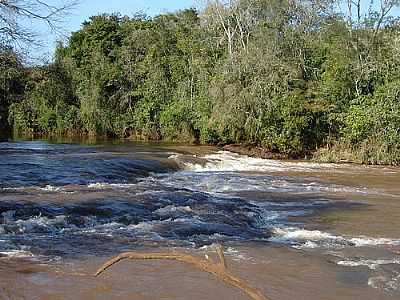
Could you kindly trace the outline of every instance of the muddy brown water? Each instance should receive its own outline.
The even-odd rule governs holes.
[[[251,158],[211,148],[130,143],[106,143],[93,145],[49,143],[44,141],[24,142],[0,142],[0,299],[249,299],[243,293],[190,266],[170,261],[123,261],[97,278],[91,276],[108,258],[128,250],[144,252],[179,251],[202,257],[215,255],[212,243],[224,244],[228,267],[234,274],[261,290],[271,299],[400,299],[400,169],[389,167],[373,167],[265,160]]]

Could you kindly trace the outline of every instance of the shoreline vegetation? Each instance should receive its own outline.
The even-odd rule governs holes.
[[[338,11],[338,1],[270,0],[235,0],[225,4],[220,1],[209,1],[201,10],[191,9],[150,17],[139,13],[130,17],[117,14],[104,14],[91,17],[65,42],[58,43],[53,62],[38,66],[26,66],[22,57],[12,46],[0,45],[0,132],[8,129],[18,133],[34,136],[92,136],[138,140],[150,140],[223,146],[225,150],[257,157],[280,159],[311,159],[323,162],[352,162],[366,164],[400,165],[400,20],[389,13],[399,6],[400,0],[382,0],[378,5],[370,7],[362,1],[349,6],[347,11]],[[349,2],[339,2],[339,7],[345,8]],[[356,11],[366,11],[363,16]]]

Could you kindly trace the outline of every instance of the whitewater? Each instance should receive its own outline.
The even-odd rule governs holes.
[[[361,278],[354,288],[372,289],[383,299],[400,296],[400,235],[396,227],[400,210],[400,192],[393,183],[400,179],[400,172],[397,168],[314,163],[305,161],[279,161],[254,158],[212,148],[168,146],[159,144],[53,144],[41,141],[29,142],[11,142],[0,143],[0,260],[23,260],[41,264],[56,265],[89,257],[104,257],[132,249],[182,248],[198,253],[215,243],[222,243],[229,249],[228,254],[235,261],[261,262],[266,254],[279,248],[281,252],[302,253],[301,259],[314,258],[320,268],[324,262],[330,262],[329,270],[338,274],[352,274]],[[293,260],[291,253],[280,264]],[[371,220],[378,224],[373,228]],[[385,220],[380,216],[389,215]]]

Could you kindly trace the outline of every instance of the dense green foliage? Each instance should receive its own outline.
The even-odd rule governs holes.
[[[337,13],[329,1],[273,0],[236,0],[225,6],[219,1],[210,1],[201,12],[191,9],[150,18],[139,14],[131,18],[114,15],[102,15],[91,17],[78,32],[73,33],[66,45],[60,43],[56,51],[54,64],[22,70],[19,64],[9,61],[7,66],[12,72],[6,76],[2,71],[1,76],[18,91],[13,98],[2,95],[0,113],[5,116],[4,107],[10,104],[9,119],[15,130],[38,134],[83,134],[208,143],[244,143],[256,145],[294,157],[317,151],[315,157],[328,161],[349,160],[370,163],[400,164],[400,27],[395,20],[372,10],[365,16],[353,19]],[[20,84],[24,84],[24,95],[20,96]]]
[[[25,72],[23,67],[17,55],[12,51],[8,48],[2,49],[0,47],[0,136],[3,136],[3,132],[9,129],[8,122],[7,123],[9,107],[12,103],[16,103],[22,99],[24,91]]]

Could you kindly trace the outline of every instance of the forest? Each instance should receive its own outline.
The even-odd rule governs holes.
[[[370,164],[400,164],[400,23],[393,11],[398,8],[399,0],[364,1],[298,0],[238,0],[226,2],[214,0],[197,9],[189,9],[150,17],[140,13],[130,16],[115,14],[104,14],[90,17],[66,42],[58,42],[52,63],[34,66],[24,63],[24,58],[12,44],[2,43],[0,50],[0,129],[35,136],[102,136],[140,140],[154,140],[219,145],[234,144],[251,145],[294,158],[302,158],[310,153],[315,160],[330,162],[347,161]]]

